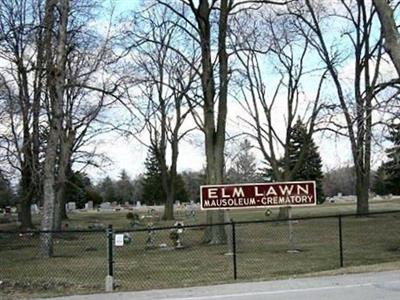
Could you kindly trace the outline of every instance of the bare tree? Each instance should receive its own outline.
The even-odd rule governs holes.
[[[21,190],[19,200],[19,218],[22,228],[33,228],[30,211],[30,206],[33,201],[38,201],[40,193],[39,136],[39,124],[40,104],[42,95],[43,73],[43,50],[42,46],[43,30],[40,25],[42,16],[43,5],[35,1],[25,0],[12,1],[2,0],[0,4],[2,8],[0,15],[0,57],[2,73],[0,79],[4,88],[3,98],[6,102],[9,128],[4,128],[1,138],[3,142],[2,147],[12,166],[19,171],[21,178],[20,184]]]
[[[179,18],[163,6],[156,6],[144,11],[140,17],[135,18],[143,29],[132,33],[136,47],[133,48],[132,57],[135,72],[134,76],[139,78],[137,87],[141,90],[139,97],[144,102],[138,103],[137,99],[131,99],[129,106],[135,114],[139,115],[149,136],[149,144],[140,139],[140,142],[152,149],[160,166],[163,190],[166,196],[164,214],[164,219],[170,220],[174,219],[173,205],[175,200],[177,173],[177,164],[179,152],[179,143],[192,128],[184,128],[185,119],[190,115],[190,108],[186,101],[191,93],[197,75],[193,68],[198,57],[196,49],[190,46],[190,42],[182,34],[179,25]],[[171,49],[180,49],[180,54]],[[169,150],[170,158],[166,157]],[[186,53],[183,59],[182,53]],[[135,136],[136,132],[130,132]]]
[[[235,29],[235,38],[233,42],[237,48],[236,55],[241,64],[241,74],[238,78],[241,97],[238,97],[238,102],[249,117],[242,117],[242,120],[250,127],[249,135],[254,138],[265,160],[271,168],[275,180],[282,181],[291,181],[293,177],[304,164],[305,154],[309,146],[307,142],[301,147],[299,159],[295,162],[291,162],[289,147],[297,118],[301,118],[307,126],[307,140],[311,141],[319,115],[324,106],[320,99],[326,72],[306,65],[307,57],[310,53],[309,42],[304,38],[298,36],[291,26],[290,18],[277,16],[277,12],[261,10],[254,12],[243,12],[243,16],[238,17]],[[269,62],[273,62],[278,72],[277,76],[279,79],[274,90],[268,91],[267,82],[267,76],[273,78],[272,74],[267,74],[262,70]],[[304,99],[302,83],[314,77],[319,77],[314,97]],[[287,218],[287,209],[280,209],[280,218]],[[263,36],[256,30],[251,29],[257,24],[258,29],[262,28]],[[282,101],[286,104],[283,110]]]
[[[110,106],[119,99],[123,93],[122,88],[123,75],[115,75],[113,68],[118,65],[118,60],[122,57],[118,54],[113,52],[114,39],[111,35],[111,24],[108,25],[108,30],[104,34],[90,28],[89,25],[95,13],[99,8],[95,1],[90,0],[81,4],[74,3],[70,10],[70,15],[75,18],[69,29],[67,42],[68,50],[66,61],[66,79],[63,110],[61,135],[58,147],[57,172],[55,218],[55,230],[61,230],[61,220],[66,218],[65,203],[65,188],[68,175],[72,173],[72,168],[78,157],[82,161],[82,151],[93,138],[109,130],[108,128],[91,130],[100,115],[101,111]],[[93,159],[94,153],[90,152],[86,158],[85,164],[94,164]],[[103,79],[99,80],[99,74],[103,75]],[[111,11],[110,20],[114,17]]]
[[[226,172],[226,181],[229,183],[247,183],[258,182],[262,179],[257,167],[257,160],[254,154],[252,153],[253,147],[248,139],[245,139],[238,144],[235,144],[231,151],[230,160],[231,160],[230,165]],[[228,166],[228,159],[226,159],[227,163]]]
[[[242,9],[256,9],[253,4],[262,3],[285,3],[278,1],[235,1],[231,0],[211,1],[206,0],[196,1],[190,0],[186,1],[180,0],[177,5],[168,1],[158,0],[157,2],[167,7],[185,21],[184,31],[199,45],[201,52],[201,65],[198,71],[201,81],[201,95],[199,103],[203,111],[201,121],[198,114],[193,114],[200,129],[204,132],[206,161],[206,175],[208,184],[220,184],[224,182],[223,174],[225,167],[224,156],[227,112],[228,94],[228,88],[232,70],[229,67],[229,56],[227,44],[230,17]],[[206,230],[203,240],[212,244],[224,243],[226,239],[224,226],[209,226]],[[207,224],[228,222],[227,217],[223,210],[207,212]],[[191,14],[186,14],[183,8],[189,8]]]
[[[346,92],[344,80],[340,77],[338,67],[345,60],[335,48],[329,46],[322,24],[326,20],[322,12],[326,8],[319,10],[313,1],[305,0],[305,3],[297,3],[289,7],[290,13],[299,19],[298,27],[316,50],[322,61],[326,66],[335,87],[340,109],[344,119],[344,124],[336,119],[331,120],[331,125],[335,126],[337,132],[341,132],[349,137],[356,175],[357,213],[367,213],[369,209],[368,196],[370,181],[372,132],[373,120],[373,112],[382,105],[377,96],[383,89],[396,83],[398,80],[388,81],[382,81],[380,77],[380,70],[382,54],[382,38],[374,39],[371,31],[376,18],[375,10],[362,1],[355,2],[342,0],[340,3],[342,12],[336,12],[329,16],[332,23],[335,17],[346,21],[351,30],[344,31],[344,36],[349,38],[350,44],[353,48],[351,54],[354,60],[354,77],[352,95]],[[307,34],[310,28],[313,34]]]
[[[394,11],[390,5],[389,1],[385,0],[372,0],[379,16],[383,33],[385,40],[384,46],[386,50],[390,56],[399,76],[400,76],[400,35],[398,31],[394,16]]]
[[[69,12],[69,0],[47,0],[45,9],[44,24],[45,31],[44,40],[44,48],[46,63],[46,87],[48,91],[49,119],[49,129],[45,154],[44,166],[43,195],[43,213],[41,225],[41,230],[46,231],[53,230],[54,226],[55,218],[56,192],[55,187],[56,181],[57,151],[62,132],[62,123],[66,73],[67,49],[67,32]],[[44,256],[51,256],[53,253],[52,233],[48,232],[41,235],[41,251]]]

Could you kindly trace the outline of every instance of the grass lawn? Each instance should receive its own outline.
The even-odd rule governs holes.
[[[237,262],[237,276],[239,281],[268,280],[313,274],[329,274],[337,272],[354,272],[372,269],[363,266],[368,265],[372,268],[384,269],[399,266],[400,258],[400,213],[364,217],[343,217],[343,228],[344,268],[340,269],[338,218],[301,220],[293,224],[295,248],[300,251],[296,253],[288,253],[289,243],[289,234],[288,223],[276,222],[252,224],[240,224],[236,226]],[[55,236],[55,256],[49,259],[42,259],[38,253],[39,236],[20,236],[16,234],[0,234],[0,290],[0,299],[17,298],[26,297],[98,292],[103,291],[105,277],[107,273],[107,261],[106,236],[104,232],[95,233],[64,233]],[[169,237],[170,230],[158,230],[154,236],[156,249],[145,250],[148,232],[131,232],[132,242],[122,247],[114,247],[114,274],[118,290],[137,290],[155,288],[181,287],[229,282],[233,282],[233,256],[225,254],[230,251],[227,245],[201,245],[202,228],[190,228],[185,230],[183,237],[184,249],[175,250]],[[108,213],[86,212],[70,214],[68,222],[71,229],[86,229],[95,223],[111,224],[118,229],[129,228],[125,212]],[[294,217],[346,214],[355,212],[355,203],[337,203],[308,208],[300,208],[293,210]],[[272,215],[266,218],[262,209],[234,210],[230,212],[230,217],[237,221],[273,219],[277,214],[277,210],[272,210]],[[371,201],[371,211],[400,210],[400,201]],[[200,212],[195,220],[181,211],[175,214],[187,224],[204,223],[205,216]],[[171,222],[156,221],[156,226],[171,225]],[[12,229],[14,225],[4,223],[0,229]],[[159,244],[166,244],[161,249]]]

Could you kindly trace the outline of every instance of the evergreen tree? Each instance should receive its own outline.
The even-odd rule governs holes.
[[[386,138],[393,143],[393,146],[386,150],[388,161],[383,164],[381,172],[383,172],[385,176],[384,180],[385,184],[385,190],[379,192],[387,194],[389,193],[397,195],[400,194],[400,163],[399,165],[400,159],[400,124],[391,124],[389,130],[389,137]]]
[[[322,161],[318,151],[318,148],[315,144],[312,138],[310,139],[307,134],[307,128],[299,119],[293,127],[288,147],[288,162],[283,157],[278,163],[283,173],[286,169],[293,170],[298,160],[302,158],[302,164],[295,174],[293,174],[290,180],[295,181],[301,181],[312,180],[316,181],[317,203],[321,204],[325,201],[325,197],[322,186],[323,175],[322,170]],[[263,177],[267,181],[275,181],[273,173],[270,168],[261,169]]]
[[[150,205],[157,204],[161,204],[165,202],[166,196],[162,186],[161,176],[161,172],[159,164],[156,157],[154,149],[150,148],[145,163],[146,170],[145,175],[143,179],[143,199],[144,203]]]
[[[11,188],[9,181],[3,177],[1,173],[0,174],[0,207],[3,207],[11,205],[15,205],[16,199],[15,195]]]
[[[142,198],[144,203],[149,205],[158,204],[156,205],[164,204],[166,200],[166,195],[163,189],[162,184],[161,170],[153,149],[150,147],[145,163],[146,170],[142,181],[143,189],[143,193]],[[183,202],[187,202],[189,198],[182,175],[178,174],[176,180],[176,191],[175,196],[176,200]]]
[[[373,177],[373,180],[372,189],[376,194],[381,195],[385,195],[390,193],[388,185],[388,176],[386,172],[385,166],[386,165],[382,164],[375,173]]]
[[[99,185],[99,190],[102,197],[105,202],[110,202],[110,203],[118,200],[116,190],[115,185],[111,178],[108,175]]]
[[[117,188],[116,192],[118,200],[119,203],[124,204],[125,202],[129,202],[131,203],[133,202],[134,188],[133,184],[126,171],[122,170],[120,174],[120,178],[116,183],[116,188]]]
[[[87,196],[87,189],[91,187],[91,182],[88,176],[86,174],[76,171],[78,172],[71,172],[67,179],[68,180],[66,185],[65,196],[66,202],[75,202],[77,207],[78,208],[84,208],[86,202],[90,200]]]
[[[187,202],[191,199],[189,199],[189,195],[182,175],[178,174],[176,180],[176,200],[178,200],[181,202]]]
[[[323,177],[322,168],[322,161],[316,145],[313,139],[308,137],[306,127],[299,119],[293,128],[289,145],[289,165],[292,170],[297,162],[303,154],[303,162],[300,168],[293,176],[293,181],[311,180],[315,180],[316,182],[317,202],[320,204],[324,202],[325,198],[322,187],[322,181]]]

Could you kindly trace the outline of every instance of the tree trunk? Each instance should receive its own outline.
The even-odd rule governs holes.
[[[396,69],[399,76],[400,76],[400,35],[397,29],[396,23],[394,17],[394,13],[387,0],[372,0],[378,13],[381,24],[383,34],[385,38],[385,42],[384,46],[390,57]]]
[[[56,188],[55,216],[55,230],[61,230],[62,220],[66,219],[67,217],[65,206],[66,202],[65,195],[65,189],[68,176],[72,173],[71,166],[71,159],[73,143],[75,139],[76,135],[74,130],[70,129],[68,135],[64,135],[60,140],[60,148],[58,168],[58,172]]]
[[[25,161],[22,171],[21,178],[21,194],[19,198],[19,204],[18,219],[21,224],[20,226],[22,230],[31,229],[33,228],[32,218],[31,214],[32,194],[32,174],[29,167]]]
[[[34,227],[32,222],[31,209],[31,201],[25,201],[25,200],[20,202],[19,207],[18,215],[18,219],[21,224],[20,225],[20,229],[22,230],[26,230],[33,229]]]
[[[368,214],[369,210],[369,174],[365,174],[360,170],[356,170],[357,175],[356,178],[356,185],[357,207],[357,214]]]
[[[174,201],[174,197],[172,193],[168,193],[167,197],[166,198],[166,202],[164,206],[164,212],[163,219],[166,220],[174,220],[174,212],[173,207]]]
[[[225,210],[214,210],[212,211],[207,211],[207,217],[206,215],[207,224],[211,224],[212,226],[207,226],[202,240],[203,242],[211,244],[222,244],[227,242],[227,236],[225,230],[225,226],[221,225],[212,225],[213,224],[220,224],[225,222]],[[207,149],[210,150],[207,156],[207,182],[210,184],[221,184],[223,179],[223,157],[216,157],[215,152],[219,152],[217,147],[214,147],[214,149]]]
[[[67,218],[65,206],[66,205],[65,200],[65,188],[64,184],[60,186],[57,186],[56,191],[55,212],[54,230],[61,230],[62,228],[62,221],[63,221],[66,216]]]
[[[50,108],[49,116],[50,116],[49,122],[50,126],[45,154],[44,169],[43,200],[43,216],[41,226],[42,231],[49,231],[54,230],[56,195],[56,169],[58,149],[61,135],[63,118],[63,105],[65,77],[67,29],[69,6],[69,0],[47,0],[46,5],[44,23],[46,31],[46,36],[44,41],[44,45],[46,50],[46,57],[47,61],[46,66],[47,88],[49,92]],[[53,241],[51,232],[41,233],[41,242],[40,249],[43,256],[48,257],[53,256]],[[54,27],[58,27],[58,33],[56,52],[54,56],[53,51],[52,36]],[[54,26],[55,16],[54,18],[55,10],[60,14],[58,26]]]

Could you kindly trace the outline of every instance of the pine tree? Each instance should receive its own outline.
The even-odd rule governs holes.
[[[320,204],[324,202],[325,198],[322,187],[322,181],[323,177],[322,168],[322,161],[316,145],[313,139],[308,137],[306,127],[299,119],[292,130],[291,138],[289,144],[289,160],[288,165],[290,169],[294,168],[296,163],[301,157],[303,155],[303,163],[297,172],[292,176],[292,180],[296,181],[309,180],[315,180],[316,182],[317,202]],[[302,154],[303,150],[304,154]]]
[[[322,186],[323,175],[322,170],[322,161],[318,151],[318,148],[312,138],[311,139],[308,136],[306,127],[299,119],[292,129],[291,136],[288,147],[288,157],[286,162],[284,157],[277,162],[282,174],[287,170],[293,170],[300,159],[302,159],[302,164],[295,174],[292,174],[290,180],[295,181],[301,181],[312,180],[316,181],[317,203],[321,204],[325,201],[325,197]],[[265,181],[275,181],[276,179],[271,168],[267,167],[260,170]]]
[[[119,203],[123,204],[126,202],[133,202],[134,188],[133,183],[132,183],[130,178],[126,171],[127,170],[122,170],[120,174],[119,179],[115,184],[117,189],[116,192],[118,200]]]
[[[383,163],[374,174],[373,178],[373,182],[372,189],[376,194],[381,195],[385,195],[389,193],[388,180],[388,176],[385,169],[385,165]]]
[[[117,197],[115,185],[112,179],[108,176],[100,183],[100,192],[102,197],[105,202],[110,202],[110,203],[118,200]]]
[[[182,175],[178,174],[176,180],[176,200],[178,200],[181,202],[188,202],[189,200],[189,196],[188,192],[186,188],[186,184],[185,183]]]
[[[10,205],[14,205],[15,203],[16,198],[14,192],[13,192],[9,181],[2,176],[1,171],[0,173],[0,207],[4,207]]]
[[[384,163],[382,167],[384,169],[380,172],[384,172],[385,176],[385,192],[388,193],[396,194],[396,195],[400,194],[400,163],[399,165],[400,157],[400,124],[391,124],[389,130],[389,137],[386,138],[393,143],[393,146],[386,150],[388,161]]]
[[[146,170],[145,175],[143,179],[143,199],[144,203],[151,205],[156,204],[161,204],[165,202],[166,196],[163,190],[162,183],[161,170],[158,162],[156,157],[154,149],[150,148],[145,163]]]
[[[87,197],[87,191],[92,185],[88,176],[84,173],[77,171],[69,174],[65,192],[65,198],[67,202],[75,202],[78,209],[85,208],[85,203],[90,200]]]

